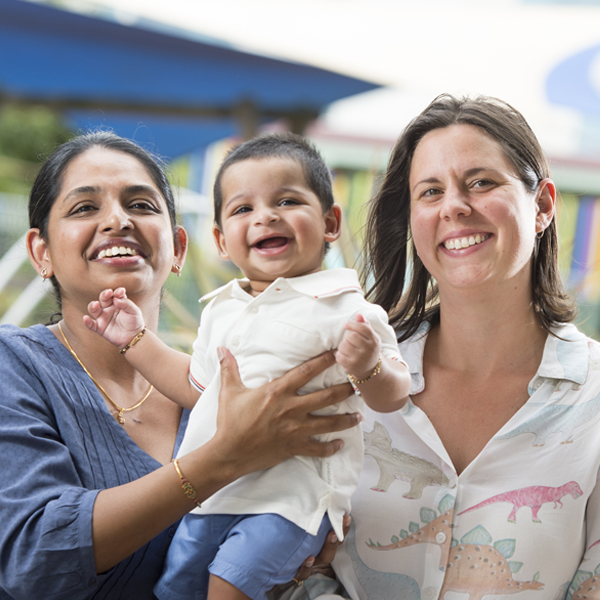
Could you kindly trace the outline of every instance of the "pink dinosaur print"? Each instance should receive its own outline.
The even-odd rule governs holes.
[[[575,499],[584,494],[579,486],[576,482],[572,481],[559,487],[537,486],[532,486],[506,492],[492,497],[459,513],[459,515],[496,503],[503,502],[507,502],[512,504],[513,508],[507,520],[512,523],[516,523],[516,514],[519,509],[525,506],[529,506],[532,511],[532,522],[542,523],[538,517],[538,512],[543,504],[554,502],[554,508],[563,506],[561,498],[569,494]]]

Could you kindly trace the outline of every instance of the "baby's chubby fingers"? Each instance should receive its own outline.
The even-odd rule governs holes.
[[[344,329],[348,332],[352,332],[365,338],[366,339],[371,339],[374,337],[375,333],[369,321],[363,316],[360,313],[355,315],[353,319],[349,321],[345,324]]]

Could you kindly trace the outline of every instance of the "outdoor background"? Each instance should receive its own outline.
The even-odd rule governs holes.
[[[188,349],[195,336],[200,309],[197,298],[239,273],[217,257],[210,234],[212,177],[225,151],[234,143],[264,131],[292,129],[310,137],[321,150],[333,173],[336,199],[345,210],[344,234],[327,258],[327,266],[358,266],[366,204],[385,168],[392,145],[404,126],[440,93],[499,96],[520,110],[532,125],[550,159],[552,171],[562,196],[558,209],[561,273],[580,306],[579,325],[590,335],[600,340],[600,1],[523,0],[212,0],[126,0],[29,2],[25,0],[0,0],[0,322],[24,325],[47,321],[53,310],[49,283],[42,285],[27,260],[21,236],[27,230],[26,195],[40,163],[57,144],[88,128],[107,128],[135,140],[167,160],[178,194],[181,217],[193,240],[183,276],[167,283],[160,333],[172,345]]]

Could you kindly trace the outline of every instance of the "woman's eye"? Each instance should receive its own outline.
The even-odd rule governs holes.
[[[74,207],[73,207],[69,213],[69,215],[79,215],[87,213],[95,209],[94,205],[88,204],[79,204]]]
[[[433,198],[440,194],[441,192],[439,189],[435,188],[430,188],[421,193],[421,197],[424,198]]]
[[[493,181],[485,179],[479,179],[481,180],[476,180],[472,185],[473,187],[478,188],[484,188],[493,185]]]
[[[156,208],[150,202],[143,200],[134,200],[129,206],[130,209],[135,210],[144,210],[148,211],[157,212]]]

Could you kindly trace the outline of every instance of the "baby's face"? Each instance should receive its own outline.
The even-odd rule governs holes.
[[[279,277],[295,277],[319,271],[322,263],[325,243],[333,241],[339,236],[339,206],[324,214],[319,199],[306,183],[302,166],[290,158],[272,157],[258,160],[250,159],[235,163],[226,169],[221,178],[222,199],[221,228],[215,226],[213,233],[221,256],[237,265],[251,282],[253,291],[260,292]]]

